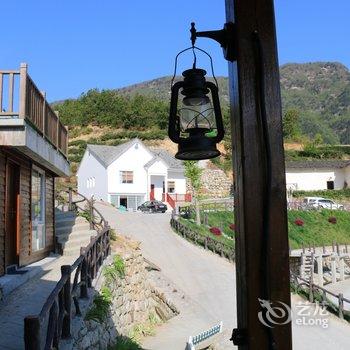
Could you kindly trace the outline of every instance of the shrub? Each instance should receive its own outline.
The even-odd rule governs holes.
[[[113,346],[108,349],[110,350],[142,350],[138,343],[131,339],[123,336],[119,336],[116,340],[116,345]]]
[[[211,227],[209,230],[210,232],[216,236],[221,236],[222,234],[221,229],[217,227]]]
[[[304,221],[303,220],[298,218],[299,219],[297,219],[293,222],[298,226],[304,226]]]
[[[115,255],[115,256],[111,265],[104,268],[103,273],[107,283],[110,284],[118,278],[122,278],[125,277],[125,265],[123,260],[119,255]]]
[[[112,241],[116,241],[117,239],[117,235],[115,230],[114,229],[110,229],[110,238]]]
[[[336,224],[337,222],[337,221],[336,217],[332,216],[333,217],[329,217],[328,220],[329,223]]]
[[[232,222],[229,226],[229,228],[233,231],[235,231],[235,224],[233,223]]]
[[[112,293],[108,287],[102,287],[101,292],[95,296],[93,301],[93,305],[90,310],[86,313],[85,320],[93,320],[97,322],[102,323],[106,318],[108,314],[109,310],[109,306],[111,305],[112,301]]]

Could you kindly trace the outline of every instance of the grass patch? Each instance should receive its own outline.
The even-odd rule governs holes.
[[[334,190],[329,190],[309,191],[293,191],[293,196],[297,198],[308,197],[308,196],[323,197],[336,200],[346,200],[350,201],[350,188],[346,188],[348,189]]]
[[[112,263],[110,266],[106,266],[103,271],[103,274],[106,280],[106,283],[109,284],[113,283],[116,279],[125,277],[125,264],[123,260],[119,255],[115,255]]]
[[[154,313],[150,313],[146,322],[142,324],[138,324],[134,326],[129,335],[132,340],[138,343],[143,337],[152,336],[155,334],[155,326],[159,324],[160,322],[156,315]]]
[[[106,319],[108,315],[110,306],[112,301],[112,294],[111,290],[107,287],[102,287],[100,293],[95,296],[94,298],[92,307],[89,309],[85,316],[85,320],[92,320],[101,323],[103,323]]]
[[[116,340],[116,344],[115,345],[108,348],[108,350],[142,350],[142,349],[138,343],[131,339],[127,337],[122,336],[118,336]]]
[[[323,244],[330,245],[335,241],[341,244],[350,243],[350,212],[346,211],[332,210],[323,209],[319,211],[315,210],[306,211],[292,210],[288,211],[288,225],[290,248],[295,249],[300,248],[304,245],[311,245],[322,246]],[[234,217],[232,212],[219,211],[221,212],[211,212],[207,213],[209,226],[221,228],[226,235],[234,237],[234,233],[228,226],[234,222]],[[188,219],[180,218],[179,221],[186,226],[204,236],[208,236],[213,239],[221,242],[230,246],[234,246],[234,242],[222,236],[215,236],[210,233],[207,227],[203,225],[197,226],[192,219]],[[300,219],[304,222],[304,226],[298,226],[294,223],[296,219]],[[337,221],[335,224],[328,222],[329,217],[336,217]]]

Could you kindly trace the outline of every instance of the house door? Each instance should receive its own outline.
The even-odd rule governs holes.
[[[19,208],[20,196],[20,167],[16,164],[10,161],[8,161],[6,169],[6,186],[5,209],[5,268],[11,265],[19,263],[19,218],[20,212]]]
[[[150,196],[150,200],[154,200],[155,198],[154,193],[155,185],[153,184],[151,184]]]
[[[327,181],[327,189],[330,190],[334,190],[334,181]]]

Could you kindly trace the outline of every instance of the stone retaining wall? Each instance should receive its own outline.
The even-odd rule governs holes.
[[[125,278],[119,278],[109,287],[112,292],[113,297],[108,316],[102,323],[91,320],[87,321],[81,316],[73,326],[72,342],[70,348],[80,350],[105,349],[116,342],[116,337],[120,335],[128,336],[130,332],[135,326],[147,322],[150,314],[157,318],[160,321],[166,321],[178,313],[176,307],[160,292],[150,283],[147,275],[146,264],[141,254],[140,250],[132,250],[122,256],[125,264]],[[98,291],[106,283],[102,275],[94,288]],[[85,315],[93,303],[93,297],[91,297],[84,307],[83,315]],[[112,255],[107,261],[110,265],[113,260]]]
[[[201,176],[202,188],[203,194],[210,196],[208,197],[221,198],[230,196],[232,189],[232,182],[222,169],[204,169]]]

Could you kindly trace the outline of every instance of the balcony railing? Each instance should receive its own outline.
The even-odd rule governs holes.
[[[27,73],[27,64],[22,63],[19,70],[0,70],[0,119],[24,119],[32,126],[47,140],[67,158],[68,129],[63,125],[58,116],[46,100],[45,93],[40,91]]]

